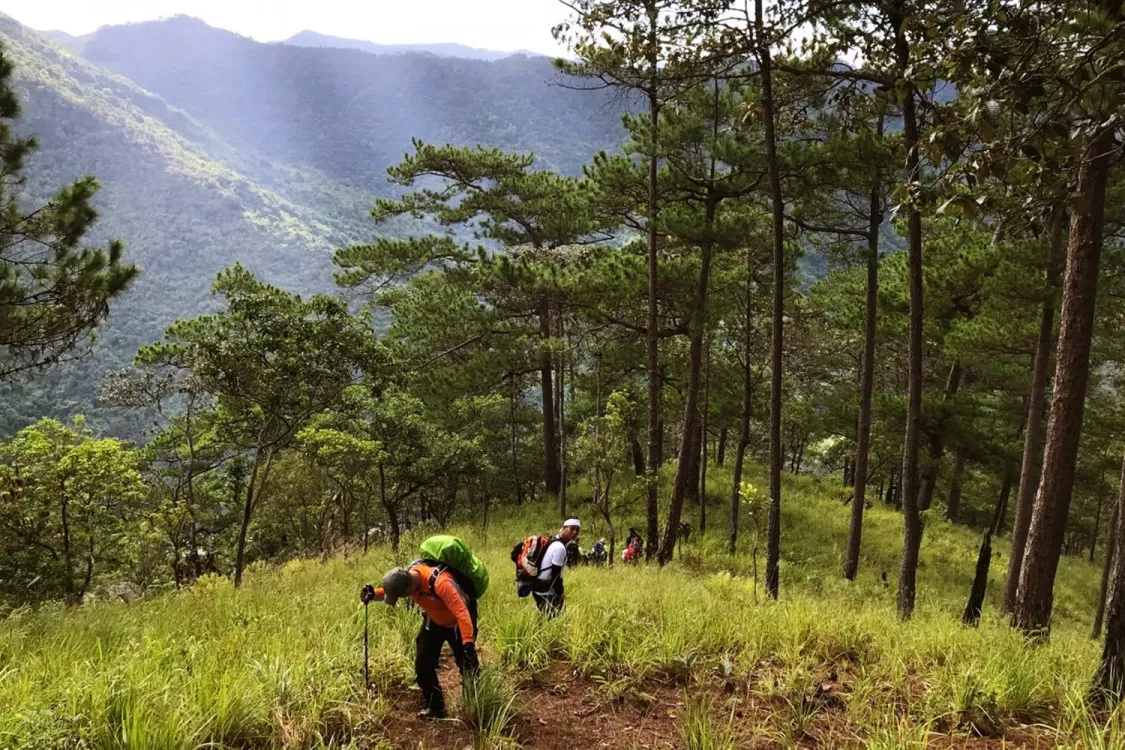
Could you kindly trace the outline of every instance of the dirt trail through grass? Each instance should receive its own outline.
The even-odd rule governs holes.
[[[762,693],[743,681],[715,679],[687,685],[652,681],[628,696],[609,697],[597,684],[576,674],[570,666],[561,664],[529,680],[517,690],[518,716],[509,734],[516,747],[540,750],[715,750],[719,748],[769,750],[788,748],[865,748],[873,745],[864,728],[851,725],[847,715],[848,686],[845,678],[827,679],[836,672],[829,667],[827,676],[810,687],[806,705],[807,723],[797,728],[791,721],[792,706]],[[417,690],[405,689],[392,701],[393,709],[380,724],[380,739],[402,750],[448,750],[487,747],[459,718],[426,722],[415,716],[420,706]],[[1058,747],[1054,733],[1041,726],[1004,727],[993,737],[976,736],[972,730],[952,733],[927,732],[917,748],[987,750]],[[460,676],[448,654],[440,667],[441,681],[454,706],[462,684]],[[692,715],[692,703],[707,707],[707,738],[691,728],[701,717]]]

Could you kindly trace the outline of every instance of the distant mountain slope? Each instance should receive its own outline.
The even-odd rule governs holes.
[[[385,190],[384,170],[410,148],[411,138],[466,145],[480,143],[508,149],[534,152],[544,166],[574,175],[599,149],[615,147],[624,137],[620,126],[621,104],[605,92],[584,92],[558,85],[559,79],[549,59],[514,56],[494,61],[459,59],[413,53],[377,56],[356,50],[264,44],[208,26],[197,19],[182,16],[162,21],[99,29],[83,48],[88,59],[125,76],[199,119],[241,150],[255,150],[273,160],[314,167],[337,181],[371,190]]]
[[[283,44],[294,46],[307,47],[354,49],[378,55],[409,53],[428,53],[436,56],[486,60],[498,60],[515,53],[478,48],[454,43],[415,44],[380,44],[364,40],[352,39],[323,34],[309,30],[304,30],[285,40]]]
[[[210,305],[209,284],[219,270],[239,260],[264,277],[301,291],[331,288],[330,250],[358,238],[367,225],[363,212],[368,201],[313,172],[244,158],[205,126],[132,83],[58,49],[45,38],[0,15],[0,43],[16,68],[16,80],[23,111],[17,130],[36,135],[42,146],[29,162],[28,198],[41,202],[67,182],[92,172],[104,186],[95,203],[101,214],[94,240],[118,237],[126,242],[129,258],[141,264],[142,274],[132,289],[116,303],[91,357],[66,365],[29,386],[0,394],[0,429],[5,431],[46,413],[63,414],[90,408],[100,387],[101,375],[109,368],[126,364],[140,345],[156,339],[173,319],[202,311]],[[247,176],[250,166],[261,180]]]
[[[59,46],[75,54],[81,55],[86,42],[88,41],[92,34],[88,34],[76,36],[60,30],[48,30],[39,32]]]

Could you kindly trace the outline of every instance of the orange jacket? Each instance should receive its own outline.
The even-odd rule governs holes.
[[[432,622],[443,627],[459,629],[462,643],[474,643],[474,628],[467,604],[468,599],[448,569],[437,575],[432,592],[429,585],[435,568],[424,563],[419,563],[411,566],[410,570],[419,572],[422,583],[420,589],[410,595],[413,601],[422,608]],[[384,590],[380,587],[375,589],[377,596],[383,596]]]

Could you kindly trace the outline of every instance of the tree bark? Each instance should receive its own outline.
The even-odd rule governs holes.
[[[1041,453],[1047,387],[1050,376],[1051,346],[1053,339],[1055,292],[1059,270],[1065,216],[1061,212],[1052,222],[1051,246],[1046,271],[1046,295],[1042,305],[1039,330],[1034,358],[1031,390],[1029,395],[1022,457],[1009,556],[1009,564],[1004,593],[1004,611],[1009,613],[1014,610],[1020,575],[1035,494],[1039,483]]]
[[[1100,258],[1103,242],[1104,209],[1108,171],[1114,146],[1114,127],[1104,127],[1086,143],[1074,198],[1063,287],[1060,334],[1057,349],[1055,383],[1048,424],[1041,480],[1032,513],[1012,624],[1029,634],[1049,633],[1054,581],[1064,538],[1073,486],[1087,388]],[[1110,633],[1116,624],[1125,644],[1125,603],[1115,623],[1111,602]],[[1106,663],[1125,662],[1125,651],[1111,653],[1111,637],[1107,639]]]
[[[60,490],[61,500],[60,513],[63,559],[65,568],[64,589],[68,606],[73,606],[80,602],[75,600],[74,569],[71,552],[71,539],[69,525],[69,499],[64,485]]]
[[[1013,482],[1011,468],[1005,470],[1005,473],[1003,478],[999,495],[999,503],[1002,509],[999,522],[996,528],[996,532],[998,535],[1003,533],[1005,519]]]
[[[725,460],[729,427],[723,426],[720,430],[717,448],[716,460],[717,466],[722,467],[725,465]]]
[[[699,454],[698,460],[700,469],[698,496],[700,505],[699,526],[698,532],[702,535],[705,531],[707,522],[706,491],[708,449],[708,433],[711,369],[711,351],[710,338],[705,343],[705,369],[704,394],[701,420]]]
[[[749,444],[750,432],[750,422],[753,388],[751,359],[752,337],[752,294],[754,266],[752,253],[748,248],[746,252],[747,261],[745,291],[745,314],[743,344],[744,367],[742,409],[732,477],[732,491],[729,512],[728,547],[729,554],[735,555],[739,531],[740,491],[745,455]]]
[[[959,448],[956,454],[954,470],[949,493],[946,516],[951,522],[958,522],[960,517],[963,481],[967,460],[967,453],[964,448]]]
[[[868,251],[866,261],[866,271],[864,343],[861,365],[859,412],[857,418],[857,438],[855,460],[851,464],[854,488],[844,573],[845,578],[850,581],[855,579],[858,569],[861,546],[863,518],[868,477],[875,348],[878,298],[879,234],[883,219],[883,183],[881,170],[876,168],[869,200]],[[881,112],[876,123],[876,137],[882,139],[884,122]]]
[[[519,446],[517,418],[517,406],[518,392],[516,378],[512,373],[511,378],[510,417],[512,478],[515,485],[517,505],[522,506],[523,502],[523,487],[520,475],[518,458]]]
[[[947,425],[948,417],[943,414],[934,426],[930,439],[929,452],[929,460],[925,469],[922,473],[920,496],[919,503],[921,510],[925,511],[931,508],[942,459],[945,451],[945,430]],[[943,404],[953,398],[958,392],[962,381],[963,369],[960,364],[955,362],[951,367],[943,397]]]
[[[685,499],[698,504],[699,496],[699,486],[701,473],[700,452],[701,435],[699,426],[697,426],[692,435],[688,449],[690,453],[687,485],[685,489]]]
[[[629,437],[631,454],[635,476],[642,477],[646,476],[645,456],[636,431],[631,431]]]
[[[989,527],[985,532],[978,554],[975,574],[969,598],[962,619],[964,624],[975,627],[979,622],[986,593],[992,555],[991,539],[997,533],[1002,521],[1006,508],[1008,498],[1006,493],[1001,492],[997,500],[992,520]]]
[[[1118,493],[1111,519],[1106,551],[1106,557],[1103,568],[1094,620],[1091,633],[1091,638],[1096,639],[1100,637],[1109,593],[1108,587],[1111,573],[1114,569],[1114,560],[1121,553],[1118,548],[1119,518],[1125,499],[1125,457],[1123,457]]]
[[[1112,532],[1115,536],[1113,548],[1107,549],[1107,571],[1109,567],[1108,557],[1113,557],[1113,572],[1107,586],[1103,580],[1103,595],[1108,590],[1107,618],[1105,640],[1099,668],[1094,678],[1093,691],[1094,698],[1101,703],[1120,701],[1125,691],[1125,512],[1121,512],[1125,505],[1122,501],[1125,493],[1120,493]],[[1122,475],[1125,482],[1125,463]],[[1100,626],[1100,621],[1095,625]]]
[[[650,152],[648,164],[647,247],[648,280],[647,343],[648,437],[648,484],[646,498],[646,524],[647,542],[646,559],[652,559],[656,551],[658,532],[658,483],[662,449],[661,388],[659,361],[658,300],[658,257],[657,226],[659,205],[658,198],[658,164],[657,147],[660,104],[658,99],[657,80],[659,74],[657,33],[658,13],[657,3],[650,1],[645,5],[649,26],[649,46],[647,56],[652,78],[647,92],[650,123]]]
[[[268,478],[274,455],[272,450],[268,451],[263,464],[261,448],[255,457],[244,504],[244,511],[241,523],[237,542],[235,567],[233,584],[235,588],[240,587],[245,563],[245,547],[253,509]],[[261,473],[261,480],[257,478]]]
[[[1101,519],[1104,503],[1104,494],[1099,492],[1098,504],[1095,519],[1095,523],[1092,535],[1088,559],[1091,564],[1095,561],[1097,540],[1099,535],[1100,529]]]
[[[909,619],[913,613],[916,595],[916,576],[922,533],[922,521],[918,504],[919,497],[918,464],[923,378],[923,259],[921,215],[917,203],[921,199],[917,194],[921,176],[915,86],[906,75],[911,61],[910,48],[904,28],[904,0],[896,0],[889,13],[894,32],[897,77],[905,83],[902,104],[905,144],[907,154],[906,167],[909,196],[906,201],[907,227],[907,260],[909,272],[909,298],[908,395],[900,496],[904,514],[904,543],[899,575],[898,610],[900,618]]]
[[[566,454],[567,440],[566,429],[565,356],[557,357],[558,366],[557,384],[558,414],[559,451],[559,495],[560,519],[568,518],[568,509],[567,486],[568,481],[566,461]],[[567,342],[563,317],[560,310],[559,319],[559,327],[560,341]]]
[[[688,381],[686,391],[682,435],[672,495],[667,516],[665,532],[659,554],[659,561],[661,566],[672,560],[678,538],[682,509],[688,486],[692,479],[692,466],[699,460],[694,438],[699,427],[699,397],[701,389],[703,352],[712,255],[712,243],[708,240],[701,245],[701,265],[692,307]],[[714,195],[709,195],[705,209],[705,220],[708,231],[713,224],[716,208]]]
[[[761,100],[763,115],[766,159],[772,211],[773,296],[771,350],[771,397],[769,443],[769,486],[770,500],[768,516],[765,588],[768,597],[775,599],[779,597],[779,566],[780,548],[782,451],[781,424],[785,274],[784,239],[784,209],[779,170],[775,128],[775,112],[772,85],[772,60],[769,44],[764,35],[764,19],[761,0],[755,0],[756,27],[761,77]]]
[[[539,304],[540,335],[542,340],[539,355],[539,365],[541,381],[541,392],[545,464],[545,482],[546,492],[557,499],[560,493],[561,477],[559,463],[557,432],[555,421],[555,412],[552,357],[548,342],[552,334],[551,325],[550,301],[544,296]]]

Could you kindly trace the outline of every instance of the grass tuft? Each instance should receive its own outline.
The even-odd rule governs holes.
[[[468,676],[465,680],[459,704],[458,715],[462,722],[471,729],[480,744],[492,748],[518,746],[511,734],[517,715],[514,691],[499,671],[486,667],[475,676]]]

